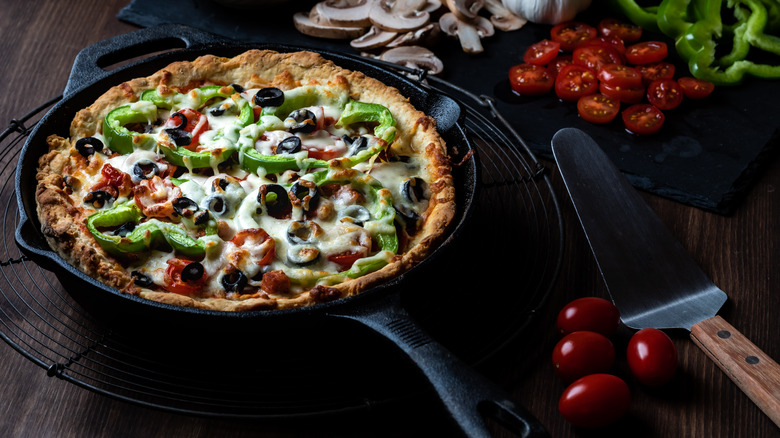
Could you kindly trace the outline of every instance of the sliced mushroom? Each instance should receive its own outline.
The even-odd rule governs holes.
[[[452,13],[447,13],[441,17],[439,22],[443,32],[451,36],[457,36],[465,53],[474,54],[482,53],[484,49],[481,43],[481,38],[491,36],[495,33],[494,28],[488,19],[480,16],[469,22],[461,20]]]
[[[476,19],[480,10],[482,9],[485,4],[485,0],[445,0],[445,3],[452,13],[462,21],[470,21]]]
[[[433,52],[421,46],[404,46],[393,48],[386,51],[380,56],[381,60],[413,68],[419,68],[427,70],[431,74],[439,74],[443,69],[443,64],[441,60],[435,56]]]
[[[378,0],[372,7],[369,16],[372,24],[384,30],[395,32],[408,32],[419,28],[427,24],[430,19],[430,14],[424,11],[420,11],[412,8],[407,8],[408,2],[400,2],[396,0]]]
[[[301,33],[314,37],[334,39],[353,39],[362,35],[365,31],[365,27],[345,26],[333,26],[320,24],[316,23],[310,19],[309,14],[302,12],[298,12],[293,15],[293,19],[295,27]]]
[[[361,50],[369,50],[385,46],[398,37],[398,32],[385,31],[376,26],[372,26],[365,34],[358,38],[351,41],[350,44],[353,48]]]
[[[326,0],[320,2],[315,5],[310,13],[310,18],[315,22],[319,24],[333,26],[366,27],[371,25],[369,18],[369,12],[375,0]],[[316,14],[317,19],[311,14]]]
[[[402,46],[419,45],[421,44],[428,45],[435,43],[439,36],[441,31],[439,23],[430,23],[422,28],[399,35],[387,44],[386,47],[393,48]]]
[[[501,0],[485,0],[485,8],[491,13],[490,21],[495,27],[503,31],[512,31],[522,28],[527,23],[527,19],[514,14],[514,13],[504,6]]]

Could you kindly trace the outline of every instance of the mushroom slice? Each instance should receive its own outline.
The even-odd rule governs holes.
[[[443,69],[443,64],[441,60],[435,56],[433,52],[421,46],[404,46],[386,50],[380,55],[379,59],[389,62],[413,68],[420,68],[426,70],[431,74],[439,74]]]
[[[494,28],[488,19],[480,16],[473,20],[467,22],[459,19],[452,13],[447,13],[442,16],[439,21],[442,31],[448,35],[455,36],[459,39],[461,46],[465,53],[474,54],[482,53],[484,49],[481,43],[481,38],[491,36],[495,33]]]
[[[387,44],[386,47],[390,48],[423,44],[429,45],[435,42],[438,38],[441,31],[438,21],[427,25],[419,29],[402,34],[398,36]]]
[[[445,0],[445,3],[452,13],[460,20],[465,21],[475,20],[477,18],[479,11],[485,6],[485,0]]]
[[[386,31],[399,32],[408,32],[419,28],[427,24],[430,19],[430,14],[424,11],[420,11],[413,9],[405,9],[406,3],[394,3],[389,0],[379,0],[373,6],[369,14],[370,21],[376,26]]]
[[[351,41],[350,44],[353,48],[358,49],[367,50],[385,46],[398,37],[398,33],[395,32],[385,31],[375,26],[371,26],[368,32],[358,38]]]
[[[513,12],[504,6],[501,0],[485,0],[485,8],[492,14],[490,18],[491,23],[497,28],[503,31],[512,31],[522,28],[527,23],[527,19],[514,14]]]
[[[373,4],[373,0],[352,0],[348,1],[338,0],[326,0],[315,4],[310,15],[314,13],[322,20],[321,24],[327,23],[333,26],[366,27],[371,25],[369,18],[369,12]]]
[[[332,26],[315,23],[310,18],[308,13],[298,12],[293,15],[293,19],[295,27],[301,33],[314,37],[334,39],[352,39],[361,36],[365,31],[365,27],[341,26]]]

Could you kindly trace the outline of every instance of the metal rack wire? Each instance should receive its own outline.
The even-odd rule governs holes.
[[[261,353],[232,344],[202,346],[183,338],[137,339],[125,332],[101,323],[72,299],[54,275],[25,258],[13,242],[18,216],[13,182],[17,157],[32,127],[57,98],[12,121],[0,137],[0,201],[5,206],[2,218],[3,235],[0,253],[0,334],[5,342],[51,376],[119,400],[165,410],[207,416],[251,418],[287,418],[357,410],[405,398],[420,391],[417,380],[404,374],[396,378],[375,379],[377,369],[406,369],[399,354],[365,341],[368,334],[348,333],[348,342],[296,339],[292,351],[269,346]],[[446,82],[420,75],[419,79],[432,88],[458,100],[466,113],[463,124],[479,158],[481,177],[473,226],[495,230],[495,238],[485,240],[471,232],[462,237],[492,256],[468,263],[476,271],[490,268],[513,272],[508,285],[505,277],[460,278],[448,290],[430,293],[427,300],[415,301],[410,313],[439,341],[472,364],[478,365],[520,335],[544,304],[560,268],[563,249],[563,229],[559,207],[543,165],[533,155],[523,141],[495,109],[489,97],[475,95]],[[357,350],[363,362],[371,358],[366,369],[328,375],[328,379],[309,378],[319,371],[306,366],[314,357],[325,369],[342,370],[355,360]],[[478,304],[461,298],[478,293],[491,293],[491,299]],[[448,299],[441,300],[441,293],[449,294]]]

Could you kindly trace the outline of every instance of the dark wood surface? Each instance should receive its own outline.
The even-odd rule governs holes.
[[[610,428],[589,431],[571,427],[559,415],[556,403],[565,386],[554,374],[549,357],[558,338],[553,325],[558,311],[568,300],[587,295],[606,297],[606,292],[553,164],[548,162],[562,207],[566,231],[564,264],[554,290],[538,321],[528,330],[523,349],[510,346],[481,369],[537,417],[555,437],[626,436],[669,437],[774,437],[780,430],[683,334],[672,334],[679,353],[679,372],[671,384],[651,391],[629,380],[633,400],[628,416]],[[452,436],[454,430],[434,398],[411,406],[380,407],[368,413],[297,421],[266,422],[203,418],[164,412],[112,399],[52,377],[4,343],[0,343],[0,436],[206,436],[210,437],[269,436]],[[780,356],[780,294],[778,225],[780,221],[780,163],[772,156],[766,170],[736,212],[727,218],[646,194],[647,201],[716,284],[730,295],[721,315],[776,361]],[[116,20],[116,14],[127,3],[123,0],[91,1],[47,1],[1,0],[0,5],[0,123],[5,124],[62,92],[75,55],[85,46],[136,28]],[[626,375],[626,365],[620,354],[630,333],[622,331],[615,341],[618,352],[617,374]],[[496,425],[496,437],[505,435]]]

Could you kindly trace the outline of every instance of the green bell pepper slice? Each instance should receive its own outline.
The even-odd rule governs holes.
[[[132,123],[151,123],[155,121],[157,117],[157,109],[155,105],[132,104],[119,107],[114,109],[107,114],[103,121],[103,135],[106,141],[106,146],[113,151],[122,154],[127,154],[132,153],[136,146],[142,147],[150,147],[154,142],[153,136],[130,131],[125,126]]]
[[[235,148],[226,148],[213,152],[209,151],[199,152],[194,152],[182,147],[171,148],[160,144],[159,149],[165,155],[166,159],[173,164],[191,169],[206,168],[214,167],[230,158],[236,150]]]
[[[366,123],[379,123],[374,129],[374,134],[388,143],[392,143],[396,135],[395,121],[389,109],[381,104],[353,101],[355,100],[350,100],[346,105],[338,122],[340,125],[345,127],[355,123],[365,122]]]
[[[175,92],[167,95],[161,95],[156,87],[141,92],[140,100],[148,101],[154,103],[158,108],[171,109],[186,101],[185,96],[189,93],[179,93]],[[230,86],[211,85],[198,88],[194,90],[197,94],[198,100],[197,105],[195,109],[202,107],[210,100],[217,97],[224,98],[230,98],[236,91]]]

